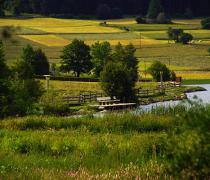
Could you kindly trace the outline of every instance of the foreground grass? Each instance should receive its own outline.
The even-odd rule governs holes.
[[[140,114],[134,114],[126,112],[122,114],[117,113],[98,117],[86,116],[79,118],[66,118],[38,116],[30,116],[22,118],[10,118],[0,121],[0,178],[7,179],[42,179],[132,179],[151,178],[166,179],[174,177],[167,170],[169,161],[166,157],[170,134],[176,130],[183,127],[184,120],[179,118],[182,113],[189,111],[183,106],[178,106],[174,108],[162,108],[156,109],[151,112],[139,112]],[[200,113],[204,115],[204,122],[208,122],[208,114]],[[188,177],[187,172],[181,178]],[[204,111],[209,113],[209,107]],[[197,112],[198,108],[196,111],[189,112],[188,114]],[[196,120],[197,126],[202,127]],[[193,177],[197,177],[194,173]]]

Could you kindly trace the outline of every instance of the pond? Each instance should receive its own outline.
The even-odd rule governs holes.
[[[194,86],[198,86],[202,87],[206,89],[206,91],[202,91],[190,93],[187,93],[187,95],[188,99],[193,101],[194,99],[195,101],[195,97],[198,97],[196,98],[200,100],[205,104],[210,104],[210,84],[207,84],[203,85],[192,85]],[[175,106],[181,102],[183,101],[167,101],[165,102],[160,102],[147,105],[143,106],[141,106],[137,109],[139,109],[147,111],[152,109],[153,108],[161,106],[166,107],[171,106],[171,107]]]

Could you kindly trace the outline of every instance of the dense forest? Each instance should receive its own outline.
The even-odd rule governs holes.
[[[56,14],[66,14],[74,16],[82,15],[87,16],[93,16],[97,13],[97,9],[102,5],[106,4],[112,11],[113,9],[115,14],[120,12],[124,15],[145,15],[147,11],[149,3],[149,0],[0,0],[0,8],[3,7],[4,9],[11,10],[11,9],[17,13],[35,13],[47,15]],[[209,11],[210,4],[210,0],[199,0],[201,1],[193,0],[160,0],[163,7],[163,11],[165,11],[168,15],[177,17],[183,15],[186,11],[186,9],[190,9],[194,16],[206,16],[210,15],[210,9]]]

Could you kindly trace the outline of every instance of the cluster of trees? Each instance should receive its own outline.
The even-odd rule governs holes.
[[[173,28],[169,27],[168,32],[167,32],[169,40],[172,40],[176,42],[174,43],[180,43],[187,44],[193,40],[193,36],[189,33],[185,33],[183,29],[175,28]]]
[[[122,13],[128,15],[139,14],[143,15],[147,14],[148,16],[154,18],[152,17],[159,15],[156,13],[152,13],[146,14],[149,6],[150,1],[146,0],[118,0],[106,1],[98,0],[100,1],[92,0],[87,1],[85,0],[0,0],[0,12],[2,12],[1,10],[4,3],[4,8],[8,9],[13,12],[17,14],[21,12],[32,13],[37,13],[46,15],[53,14],[62,14],[78,16],[79,15],[90,15],[92,16],[97,14],[100,8],[102,12],[108,12],[108,16],[117,14],[117,16]],[[185,0],[187,1],[179,0],[174,1],[162,0],[154,0],[161,2],[162,6],[158,8],[163,9],[165,13],[171,15],[191,17],[193,13],[196,16],[206,16],[210,15],[209,6],[210,4],[209,0],[200,0],[199,2],[195,0]],[[151,5],[151,9],[153,8]]]
[[[23,51],[22,59],[18,61],[13,67],[9,68],[6,64],[4,54],[4,47],[2,42],[0,42],[0,118],[7,116],[16,115],[23,115],[31,111],[33,108],[34,103],[36,103],[44,91],[39,81],[37,81],[33,78],[34,76],[34,72],[32,66],[29,61],[25,57],[28,55],[26,51]]]
[[[124,101],[128,101],[129,100],[134,99],[134,89],[135,83],[138,78],[138,66],[137,68],[138,61],[135,55],[136,48],[131,44],[124,47],[119,43],[115,48],[113,52],[109,42],[97,42],[90,47],[84,43],[85,42],[80,40],[74,39],[72,43],[64,47],[63,52],[61,58],[62,58],[61,65],[61,70],[65,72],[72,72],[78,77],[83,73],[93,72],[96,77],[101,77],[102,87],[106,93],[112,97],[116,97]]]

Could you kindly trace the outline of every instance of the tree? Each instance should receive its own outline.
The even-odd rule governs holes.
[[[92,66],[90,52],[90,47],[83,42],[85,41],[78,40],[76,39],[72,41],[72,43],[64,47],[61,58],[62,58],[61,65],[61,69],[66,72],[74,71],[73,72],[77,75],[75,76],[79,77],[81,73],[85,73],[89,72]]]
[[[208,48],[209,56],[210,54],[210,48]]]
[[[180,41],[180,39],[184,31],[182,30],[184,29],[174,29],[170,27],[169,27],[167,32],[169,39],[169,40],[173,40],[177,43],[181,42]]]
[[[101,71],[102,71],[105,64],[110,60],[111,60],[111,53],[112,51],[111,46],[109,42],[105,42],[99,43],[101,42],[96,42],[96,43],[92,45],[91,50],[92,63],[94,68],[94,72],[96,76],[99,76]]]
[[[129,70],[132,75],[134,81],[136,81],[138,78],[138,60],[135,56],[136,48],[131,44],[127,45],[124,47],[123,48],[122,44],[118,43],[119,44],[115,46],[115,51],[112,56],[112,59],[116,62],[120,62],[125,65],[128,70]]]
[[[21,58],[24,62],[25,63],[27,63],[26,62],[30,64],[34,73],[34,74],[39,75],[44,75],[49,74],[49,63],[47,58],[43,51],[40,49],[34,50],[32,46],[31,45],[27,45],[23,50]],[[25,66],[27,64],[23,65]]]
[[[29,63],[32,64],[34,57],[34,50],[32,46],[28,44],[25,48],[23,48],[21,59],[24,61]]]
[[[210,29],[210,17],[207,18],[202,20],[201,23],[203,29]]]
[[[135,56],[136,48],[131,44],[127,45],[126,45],[124,49],[125,53],[124,54],[123,63],[125,63],[126,67],[127,67],[131,74],[132,79],[133,81],[137,81],[138,77],[138,63],[139,63],[137,58]]]
[[[106,64],[101,74],[100,78],[101,82],[101,86],[104,91],[113,99],[115,96],[118,100],[119,99],[124,102],[130,102],[135,100],[135,94],[134,92],[135,82],[133,81],[129,71],[126,67],[126,66],[121,63],[111,62],[110,62]]]
[[[3,8],[3,4],[2,0],[0,0],[0,17],[4,17],[5,16]]]
[[[96,14],[99,20],[100,19],[109,19],[111,16],[111,8],[106,4],[100,4],[97,9]]]
[[[9,89],[9,84],[8,80],[9,74],[9,70],[5,62],[4,53],[4,49],[3,44],[0,40],[0,118],[1,118],[7,115],[9,110],[8,111],[9,99],[10,94]]]
[[[183,33],[180,38],[180,42],[184,44],[188,44],[189,42],[193,40],[193,36],[189,33]]]
[[[171,73],[170,71],[165,64],[160,63],[162,62],[156,61],[149,67],[148,71],[152,76],[154,80],[158,82],[159,80],[160,82],[160,75],[162,72],[163,81],[167,81],[171,80]]]
[[[34,58],[32,62],[32,66],[34,70],[34,73],[37,75],[48,75],[49,73],[49,62],[44,52],[39,48],[39,50],[38,48],[35,52],[34,50]]]
[[[40,82],[34,79],[34,72],[32,66],[30,62],[24,59],[21,59],[21,60],[17,62],[13,68],[13,72],[14,74],[13,78],[11,82],[11,89],[10,87],[12,94],[12,102],[10,106],[10,115],[16,115],[16,114],[20,115],[24,115],[28,112],[33,108],[34,103],[38,102],[39,98],[40,98],[44,91],[42,86]]]
[[[163,9],[161,5],[160,0],[151,0],[150,2],[148,11],[147,16],[148,19],[156,19],[158,15]]]

